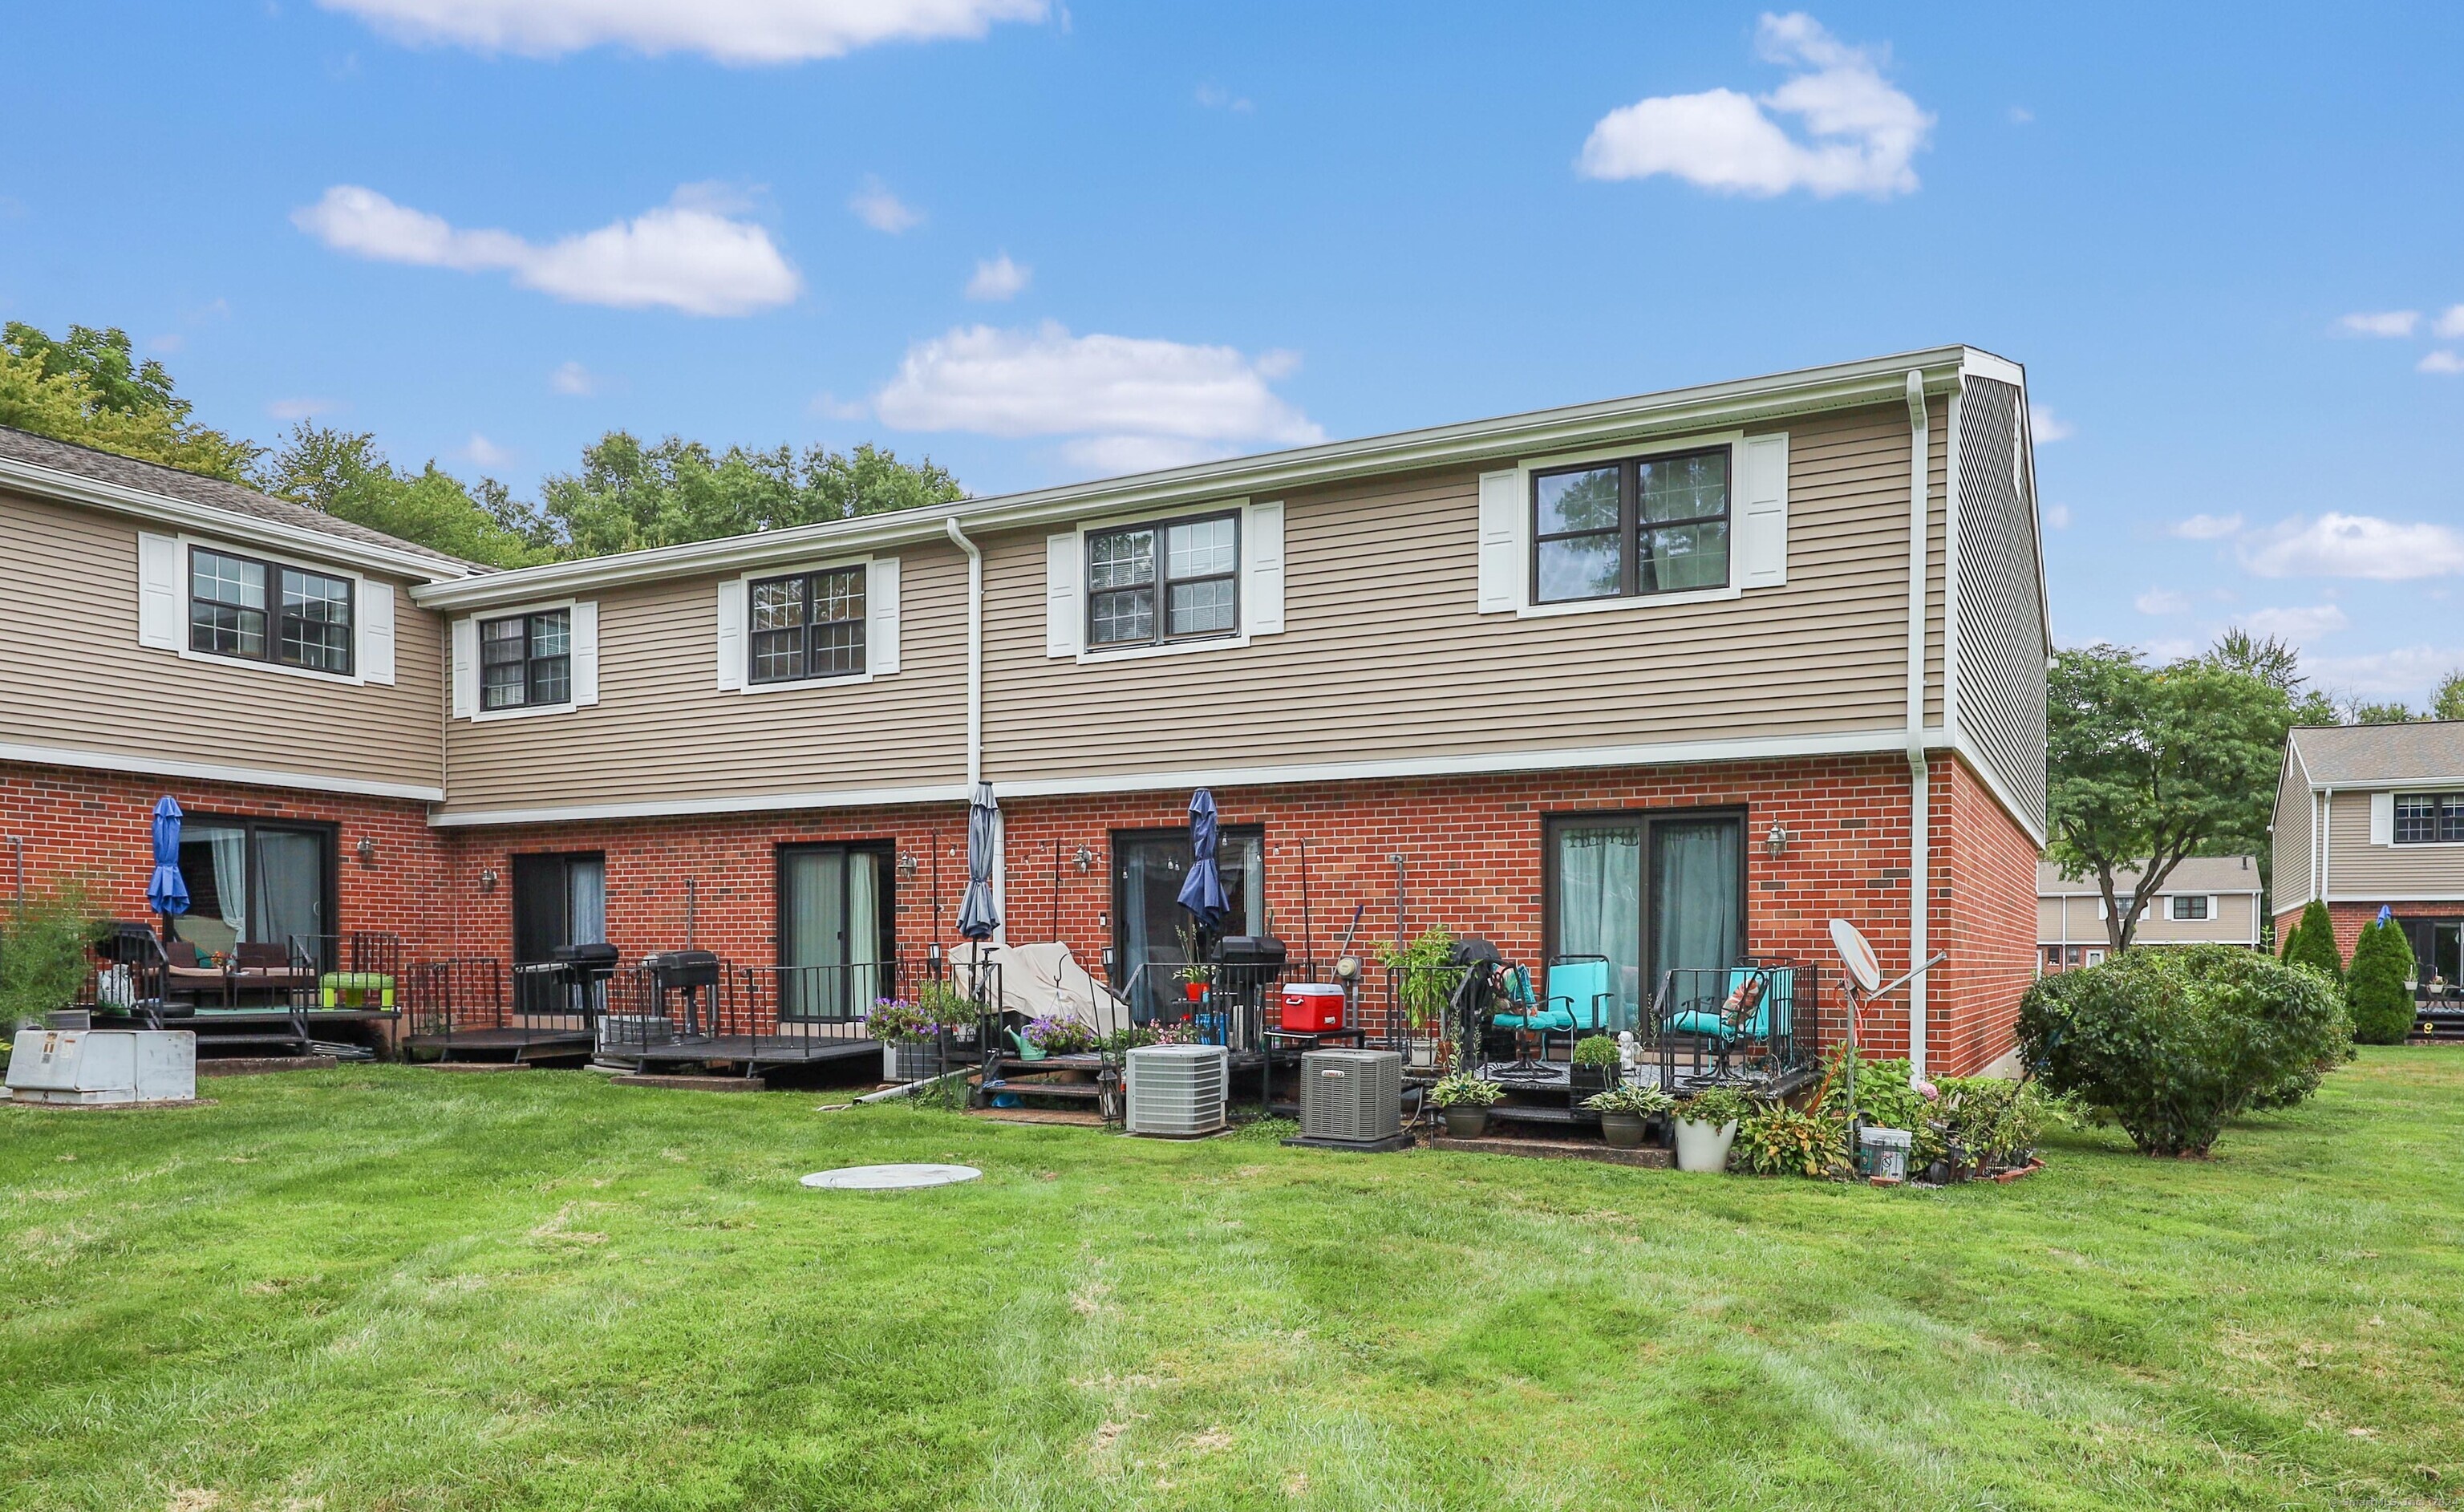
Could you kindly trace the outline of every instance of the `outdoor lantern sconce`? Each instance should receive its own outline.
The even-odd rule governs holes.
[[[1766,850],[1771,857],[1776,859],[1785,855],[1792,838],[1790,831],[1775,822],[1771,827],[1766,838]]]
[[[916,877],[918,869],[917,860],[912,852],[903,852],[898,855],[896,866],[899,878],[903,881],[913,881]]]
[[[1074,862],[1076,869],[1083,875],[1091,869],[1094,858],[1090,848],[1083,844],[1075,851]]]
[[[363,866],[372,866],[375,862],[377,851],[376,844],[371,836],[363,836],[358,842],[355,848],[358,859]]]
[[[481,891],[494,891],[498,880],[498,873],[494,867],[482,869],[479,878]]]

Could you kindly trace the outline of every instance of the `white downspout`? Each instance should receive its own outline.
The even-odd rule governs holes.
[[[970,794],[981,779],[982,760],[982,560],[979,548],[964,535],[956,517],[944,520],[948,537],[968,557],[967,636],[967,692],[966,781]]]
[[[1912,369],[1906,374],[1905,394],[1911,430],[1909,604],[1906,721],[1906,756],[1911,774],[1910,855],[1910,964],[1913,969],[1929,956],[1929,771],[1925,738],[1926,599],[1927,595],[1929,426],[1922,371]],[[1918,975],[1908,983],[1908,1045],[1912,1075],[1923,1079],[1926,1071],[1927,996],[1925,975]]]

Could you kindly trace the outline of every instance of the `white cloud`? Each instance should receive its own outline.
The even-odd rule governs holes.
[[[2259,577],[2320,576],[2396,581],[2464,572],[2464,531],[2428,522],[2402,524],[2371,516],[2328,513],[2312,521],[2297,516],[2260,535],[2243,548],[2242,564]]]
[[[2464,666],[2464,646],[2439,647],[2419,644],[2387,651],[2340,657],[2303,657],[2302,669],[2318,684],[2342,693],[2402,698],[2417,704],[2429,704],[2431,694],[2449,673]]]
[[[2195,540],[2210,540],[2230,537],[2242,529],[2245,520],[2239,513],[2221,515],[2194,515],[2170,526],[2169,533],[2178,537]]]
[[[737,316],[792,301],[802,280],[762,227],[712,209],[706,186],[687,186],[671,205],[540,246],[502,230],[459,230],[437,216],[395,204],[373,189],[348,185],[332,186],[317,204],[293,212],[293,222],[335,250],[376,260],[471,271],[504,271],[518,284],[573,302],[629,308],[665,306],[699,316]]]
[[[2464,374],[2464,358],[2451,350],[2434,350],[2426,354],[2416,365],[2418,371],[2429,374],[2447,375]]]
[[[2373,338],[2406,338],[2413,334],[2421,318],[2419,312],[2410,310],[2351,313],[2342,317],[2338,323],[2341,330],[2346,334]]]
[[[2323,634],[2347,628],[2350,623],[2344,611],[2335,603],[2321,605],[2257,609],[2243,617],[2246,626],[2255,634],[2281,638],[2297,644],[2304,644]]]
[[[549,386],[553,392],[562,395],[586,398],[597,393],[600,385],[598,377],[577,361],[567,361],[553,371],[549,379]]]
[[[1233,95],[1220,86],[1210,83],[1203,83],[1197,87],[1194,98],[1200,106],[1211,109],[1224,109],[1237,113],[1250,113],[1254,107],[1249,99]]]
[[[456,44],[479,51],[550,56],[608,44],[653,55],[675,52],[697,53],[730,64],[783,63],[837,56],[859,48],[885,42],[981,37],[995,21],[1041,21],[1047,12],[1046,0],[693,0],[682,5],[671,0],[318,0],[325,8],[352,13],[400,41],[417,44]]]
[[[475,465],[485,468],[505,466],[516,459],[512,451],[493,442],[483,434],[473,431],[462,450],[463,457]]]
[[[296,421],[312,419],[319,415],[336,412],[346,407],[342,403],[328,398],[299,397],[273,401],[265,407],[270,418],[282,421]]]
[[[1012,298],[1026,288],[1031,277],[1032,269],[1014,263],[1004,252],[993,259],[979,261],[964,292],[969,299],[983,301],[1002,301]]]
[[[2189,613],[2192,605],[2187,596],[2175,590],[2151,589],[2137,596],[2133,605],[2143,614],[2152,616],[2167,616]]]
[[[1880,71],[1887,51],[1847,46],[1803,11],[1760,17],[1756,51],[1765,60],[1806,69],[1760,99],[1725,88],[1689,95],[1649,98],[1611,112],[1596,123],[1582,149],[1578,169],[1587,177],[1617,181],[1669,174],[1712,190],[1767,197],[1801,188],[1823,198],[1850,192],[1884,197],[1919,187],[1909,161],[1925,142],[1935,119],[1884,80]],[[1800,141],[1765,112],[1801,119],[1806,136]]]
[[[2017,105],[2008,107],[2007,117],[2011,123],[2018,126],[2033,123],[2035,119],[2033,112],[2025,107]]]
[[[2442,339],[2453,339],[2464,338],[2464,304],[2457,304],[2448,308],[2437,317],[2433,324],[2433,334]]]
[[[925,218],[924,214],[902,202],[878,178],[868,176],[860,189],[847,201],[849,209],[870,229],[889,234],[898,234],[922,223]]]
[[[2076,426],[2059,418],[2047,406],[2033,404],[2029,406],[2030,418],[2029,434],[2035,444],[2050,444],[2069,439],[2077,434]]]
[[[2067,504],[2056,504],[2045,508],[2044,516],[2046,523],[2056,530],[2066,530],[2073,522],[2073,513]]]
[[[881,422],[907,430],[962,430],[1005,437],[1067,436],[1065,452],[1077,465],[1099,471],[1140,471],[1185,465],[1256,446],[1303,446],[1324,440],[1324,431],[1268,386],[1297,365],[1291,354],[1272,351],[1252,359],[1232,348],[1104,335],[1074,336],[1055,322],[1030,329],[959,328],[910,347],[899,371],[873,398]]]

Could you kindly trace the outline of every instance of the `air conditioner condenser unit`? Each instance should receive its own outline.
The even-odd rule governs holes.
[[[1224,1128],[1228,1085],[1228,1051],[1221,1045],[1160,1045],[1131,1048],[1126,1057],[1126,1127],[1129,1133],[1187,1139],[1212,1133]]]
[[[1293,1144],[1363,1150],[1396,1150],[1408,1142],[1401,1128],[1402,1056],[1397,1052],[1329,1047],[1305,1053],[1301,1063],[1300,1112],[1301,1133]]]

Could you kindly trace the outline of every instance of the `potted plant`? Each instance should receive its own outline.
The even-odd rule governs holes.
[[[867,1023],[871,1036],[883,1043],[883,1080],[901,1083],[924,1080],[939,1071],[936,1039],[939,1026],[919,1008],[904,998],[876,998]]]
[[[1676,1109],[1677,1168],[1685,1172],[1725,1172],[1739,1123],[1748,1109],[1747,1099],[1731,1087],[1712,1086],[1689,1096]]]
[[[1442,1112],[1449,1137],[1472,1139],[1485,1133],[1489,1108],[1503,1094],[1498,1085],[1458,1071],[1437,1082],[1429,1092],[1429,1103]]]
[[[1184,924],[1177,928],[1177,934],[1184,963],[1175,975],[1182,984],[1186,1000],[1196,1004],[1206,997],[1212,970],[1203,960],[1202,938],[1192,925]]]
[[[1029,1020],[1021,1033],[1021,1041],[1033,1050],[1028,1059],[1087,1054],[1097,1049],[1097,1039],[1091,1027],[1078,1019],[1045,1017]]]
[[[1454,937],[1443,928],[1432,928],[1405,946],[1380,947],[1379,962],[1388,969],[1394,1003],[1408,1026],[1407,1063],[1416,1066],[1434,1066],[1437,1063],[1438,1037],[1428,1032],[1442,1019],[1462,970],[1453,965]]]
[[[1605,1143],[1616,1149],[1639,1149],[1644,1145],[1649,1119],[1665,1114],[1677,1105],[1674,1097],[1660,1087],[1634,1084],[1615,1086],[1587,1098],[1582,1106],[1599,1113]]]
[[[968,997],[944,981],[927,981],[916,992],[914,1001],[916,1008],[940,1033],[947,1034],[956,1043],[973,1044],[977,1038],[978,1007]]]
[[[1620,1063],[1619,1049],[1616,1039],[1605,1035],[1595,1035],[1579,1040],[1572,1052],[1570,1070],[1570,1087],[1574,1094],[1601,1092],[1617,1085],[1619,1077]]]

